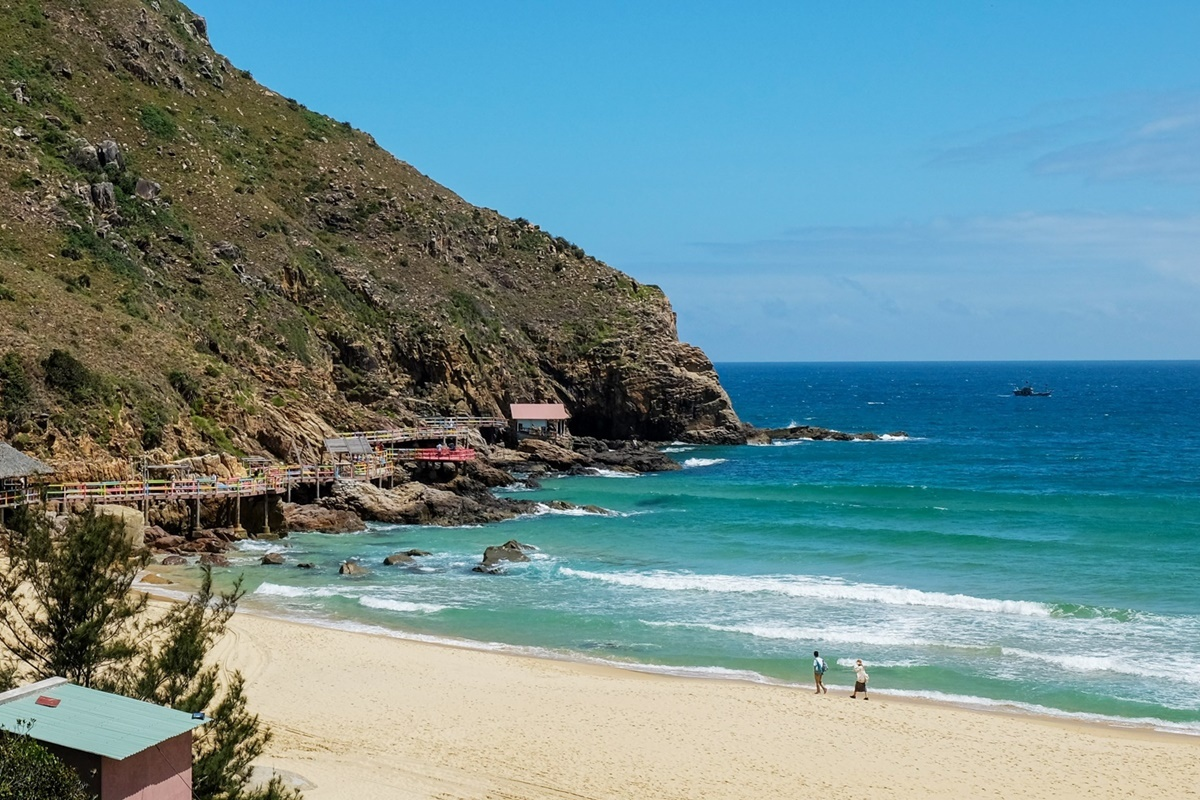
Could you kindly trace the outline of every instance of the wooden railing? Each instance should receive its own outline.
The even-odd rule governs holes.
[[[412,441],[431,440],[457,436],[464,436],[483,427],[505,427],[508,423],[507,419],[496,417],[438,417],[421,419],[415,427],[346,432],[338,433],[338,438],[362,438],[372,444]]]
[[[380,457],[369,462],[321,465],[295,465],[264,468],[249,476],[232,478],[193,476],[175,479],[114,481],[60,484],[48,487],[46,497],[51,502],[131,502],[222,497],[249,497],[285,492],[296,485],[330,483],[336,480],[367,481],[389,477],[394,474],[394,464],[391,458]]]
[[[287,492],[290,488],[303,484],[325,484],[340,480],[367,481],[392,477],[397,461],[465,462],[475,460],[476,450],[467,447],[417,448],[385,447],[389,443],[439,439],[444,437],[463,436],[475,428],[508,424],[501,418],[479,417],[444,417],[421,420],[421,427],[339,434],[342,438],[362,437],[378,447],[376,454],[369,459],[341,464],[268,466],[252,470],[252,474],[244,477],[221,479],[216,477],[190,476],[186,478],[90,482],[51,485],[46,488],[45,499],[54,502],[134,502],[221,497],[250,497]],[[42,499],[38,489],[0,491],[0,509],[38,502]]]
[[[467,462],[475,459],[476,451],[471,448],[408,448],[390,450],[370,461],[330,465],[297,465],[263,468],[250,476],[225,479],[214,477],[193,477],[173,479],[90,482],[52,485],[47,488],[46,499],[52,502],[127,502],[185,500],[219,497],[253,497],[268,494],[281,494],[298,485],[331,483],[337,480],[368,481],[390,477],[394,474],[396,461],[406,460],[452,462]],[[29,491],[24,498],[18,498],[19,492],[11,492],[0,495],[0,506],[9,495],[14,495],[8,507],[38,500],[38,491]]]
[[[36,489],[6,489],[0,491],[0,508],[9,508],[16,507],[21,505],[34,504],[40,501],[40,492]]]

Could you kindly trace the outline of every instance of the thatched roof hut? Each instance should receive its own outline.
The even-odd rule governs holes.
[[[48,465],[19,451],[7,444],[0,442],[0,480],[8,480],[27,477],[42,474],[52,474],[55,470]]]
[[[32,476],[50,474],[56,471],[43,462],[24,454],[7,444],[0,442],[0,525],[4,520],[3,509],[36,501],[37,492],[30,487],[29,480]]]

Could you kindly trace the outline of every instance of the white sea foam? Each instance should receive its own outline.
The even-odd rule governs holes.
[[[555,508],[543,503],[537,503],[534,507],[533,515],[552,515],[573,516],[577,517],[582,516],[615,516],[614,512],[605,511],[604,513],[599,513],[580,507],[576,507],[564,509]]]
[[[417,603],[370,596],[364,596],[359,599],[359,605],[369,608],[394,611],[404,613],[435,613],[451,607],[449,606],[426,603]]]
[[[515,493],[537,491],[534,488],[520,482],[516,482],[502,487],[498,487],[495,491],[503,493]]]
[[[687,452],[695,450],[696,446],[688,446],[670,446],[662,448],[659,452],[668,453],[676,453]]]
[[[919,698],[944,703],[971,708],[1009,711],[1097,723],[1129,728],[1148,728],[1161,731],[1196,736],[1200,736],[1200,723],[1177,723],[1150,717],[1129,718],[1078,712],[1069,712],[1036,704],[922,690],[886,690],[887,695]]]
[[[1200,685],[1200,663],[1181,663],[1164,659],[1155,661],[1129,655],[1084,655],[1039,653],[1016,648],[1004,647],[1001,653],[1006,656],[1032,660],[1077,672],[1107,672],[1138,677],[1159,679]]]
[[[713,466],[718,464],[725,463],[728,459],[720,458],[688,458],[682,462],[682,466],[686,469],[696,468],[709,466]]]
[[[907,668],[911,667],[922,666],[924,662],[908,659],[900,660],[874,660],[865,663],[865,666],[872,668],[888,669],[893,668]],[[856,666],[856,659],[848,658],[840,658],[836,660],[837,665],[852,669]]]
[[[235,550],[245,552],[259,552],[284,551],[288,548],[279,541],[263,540],[244,540],[237,543]]]
[[[778,440],[772,440],[770,444],[776,447],[787,447],[800,445],[804,443],[814,441],[813,439],[806,437],[801,438]]]
[[[649,627],[684,628],[745,635],[758,638],[789,641],[820,642],[880,647],[964,647],[975,649],[969,645],[923,639],[893,631],[881,631],[862,628],[835,628],[831,627],[809,628],[764,624],[725,625],[695,622],[671,622],[639,620]]]
[[[881,401],[867,401],[867,405],[884,405],[885,403]]]
[[[636,473],[632,473],[593,467],[588,469],[587,474],[598,477],[613,478],[635,478],[640,476]]]
[[[711,575],[663,571],[602,573],[564,568],[562,574],[626,586],[665,591],[696,591],[739,594],[766,593],[833,601],[870,602],[900,606],[920,606],[979,612],[1039,617],[1051,617],[1052,607],[1047,604],[1028,601],[979,598],[967,595],[929,592],[901,587],[859,583],[848,583],[839,579],[804,576],[757,576]]]
[[[268,582],[264,582],[252,593],[256,595],[292,598],[310,597],[315,598],[341,596],[350,597],[357,593],[345,587],[305,587],[281,585]]]
[[[911,437],[905,435],[883,434],[879,437],[881,441],[909,441]]]

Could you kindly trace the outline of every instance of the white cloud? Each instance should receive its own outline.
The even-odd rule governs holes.
[[[1165,183],[1192,183],[1200,181],[1200,93],[1190,92],[1123,94],[1065,102],[1057,107],[1038,108],[1019,120],[1000,120],[989,130],[977,131],[936,147],[929,163],[935,167],[989,163],[1015,158],[1024,159],[1029,170],[1038,175],[1073,175],[1096,181],[1146,180]]]
[[[686,264],[638,266],[636,272],[661,283],[679,312],[681,331],[719,359],[774,359],[1167,358],[1200,357],[1200,317],[1192,310],[1200,300],[1200,215],[1032,214],[945,219],[871,227],[806,227],[766,241],[699,244],[695,259]]]

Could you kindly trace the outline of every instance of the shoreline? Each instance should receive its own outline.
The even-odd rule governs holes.
[[[815,697],[808,687],[723,679],[703,680],[624,668],[346,630],[241,612],[212,653],[217,662],[245,673],[251,710],[273,727],[276,737],[259,763],[299,774],[317,785],[305,795],[313,800],[338,797],[665,798],[719,797],[752,800],[798,795],[798,787],[833,797],[974,797],[995,794],[999,785],[1028,797],[1123,796],[1135,785],[1171,797],[1186,797],[1200,786],[1200,738],[998,710],[976,710],[923,699],[875,694],[870,701],[851,702],[840,692]]]
[[[804,693],[809,683],[794,683],[749,671],[707,666],[680,667],[630,661],[626,662],[545,648],[417,633],[364,622],[324,620],[289,616],[244,604],[245,597],[238,607],[238,614],[278,623],[460,651],[487,653],[505,657],[566,664],[652,677],[769,687]],[[1194,741],[1200,746],[1200,731],[1174,728],[1169,721],[1150,718],[1120,718],[1084,712],[1072,712],[1013,701],[950,695],[932,690],[883,690],[879,695],[893,702],[1065,725],[1153,736],[1164,736]],[[139,579],[132,588],[148,593],[155,601],[183,599],[189,592],[162,585],[141,583]],[[826,683],[840,695],[850,692],[854,685]]]

